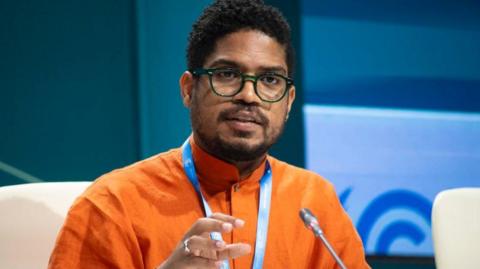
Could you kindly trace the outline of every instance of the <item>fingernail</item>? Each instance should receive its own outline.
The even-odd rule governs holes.
[[[240,219],[236,219],[235,222],[234,221],[236,227],[240,227],[244,225],[245,223],[246,222]]]
[[[227,232],[232,230],[233,226],[232,228],[232,224],[228,223],[223,223],[222,225],[222,229]]]
[[[221,241],[216,241],[215,243],[216,247],[221,248],[223,248],[225,246],[225,242]]]

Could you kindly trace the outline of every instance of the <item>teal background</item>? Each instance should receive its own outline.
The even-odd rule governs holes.
[[[64,1],[2,0],[0,7],[0,161],[31,174],[29,181],[93,180],[101,174],[173,147],[178,147],[190,133],[188,112],[181,103],[177,79],[185,69],[185,52],[187,36],[192,23],[210,1],[202,0],[168,1],[137,0],[75,1]],[[302,108],[303,97],[301,64],[298,64],[296,77],[297,97],[285,134],[271,152],[274,156],[300,166],[304,166],[304,148]],[[302,58],[300,31],[300,1],[272,1],[265,1],[279,7],[290,21],[293,31],[298,63]],[[378,260],[371,258],[372,268],[434,268],[430,260],[401,259],[397,260]],[[26,181],[0,171],[0,185],[18,184]]]
[[[0,2],[0,153],[0,160],[44,180],[90,180],[107,171],[139,159],[138,96],[137,86],[136,19],[133,2],[124,0],[116,1],[61,1],[5,0]],[[23,181],[0,172],[1,185],[23,183]]]

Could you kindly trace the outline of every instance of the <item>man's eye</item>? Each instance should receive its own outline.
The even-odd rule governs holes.
[[[238,77],[238,73],[232,70],[220,70],[222,71],[218,71],[216,74],[219,78],[226,79],[232,79]]]
[[[280,81],[279,80],[276,76],[272,75],[265,75],[267,76],[263,76],[261,80],[263,80],[261,81],[267,84],[276,84]]]

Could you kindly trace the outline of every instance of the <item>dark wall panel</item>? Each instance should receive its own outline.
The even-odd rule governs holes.
[[[0,2],[0,129],[0,161],[8,164],[46,180],[87,180],[116,167],[132,162],[137,158],[137,129],[134,63],[132,1],[33,1],[29,0],[15,1],[11,0]],[[0,171],[0,185],[23,182]]]

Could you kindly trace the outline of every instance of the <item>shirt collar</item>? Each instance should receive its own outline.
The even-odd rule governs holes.
[[[238,169],[233,165],[215,157],[205,151],[196,144],[192,135],[190,138],[190,142],[192,149],[192,154],[198,178],[203,190],[211,193],[228,190],[233,185],[238,183],[241,187],[254,186],[258,186],[258,184],[263,175],[265,167],[266,159],[246,178],[240,181],[240,175]]]

